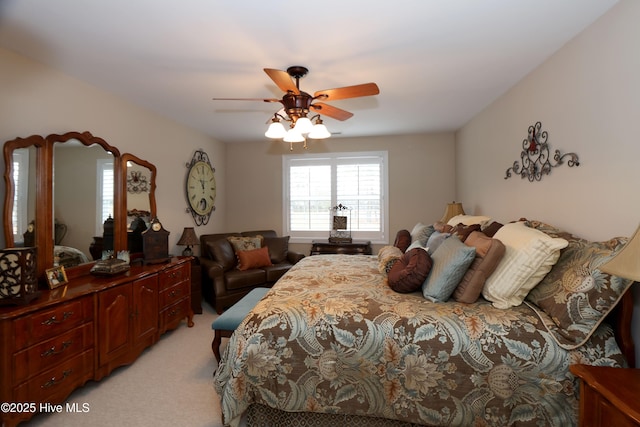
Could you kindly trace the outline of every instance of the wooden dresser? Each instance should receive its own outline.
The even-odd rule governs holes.
[[[580,404],[579,427],[605,427],[614,426],[619,427],[640,426],[640,403],[638,399],[640,395],[640,370],[582,365],[571,365],[570,369],[572,373],[581,379],[580,388]]]
[[[189,326],[193,326],[190,297],[191,281],[191,257],[174,258],[168,263],[133,267],[126,273],[109,277],[84,275],[70,279],[65,287],[43,291],[41,296],[28,305],[0,308],[0,402],[10,404],[0,412],[3,427],[13,426],[39,412],[42,404],[60,404],[76,389],[90,380],[99,380],[110,373],[116,367],[132,363],[145,349],[155,343],[163,333],[178,326],[185,317]]]

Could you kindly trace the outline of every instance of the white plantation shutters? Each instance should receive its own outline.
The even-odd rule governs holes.
[[[283,208],[285,219],[284,229],[293,241],[304,242],[313,239],[323,239],[329,236],[331,207],[341,204],[350,208],[350,230],[353,238],[383,242],[387,240],[387,204],[386,200],[387,178],[387,152],[367,152],[365,153],[338,153],[319,155],[306,154],[285,156],[283,161],[284,177],[284,204]]]

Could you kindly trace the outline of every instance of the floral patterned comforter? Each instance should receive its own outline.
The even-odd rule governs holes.
[[[482,299],[473,304],[428,302],[420,293],[400,294],[391,290],[378,270],[376,257],[357,255],[319,255],[305,258],[284,275],[246,318],[230,339],[214,378],[215,386],[220,396],[224,425],[237,426],[244,411],[254,402],[286,411],[356,414],[438,426],[571,426],[577,424],[578,383],[568,370],[569,364],[578,363],[621,367],[625,363],[609,326],[603,323],[587,344],[571,352],[559,348],[535,313],[525,305],[501,311]]]

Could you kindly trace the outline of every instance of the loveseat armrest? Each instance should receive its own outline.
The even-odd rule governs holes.
[[[206,276],[213,280],[217,277],[221,277],[224,273],[224,266],[220,262],[212,260],[208,258],[200,257],[200,263],[202,268],[202,272],[206,274]]]
[[[289,250],[287,254],[287,259],[293,266],[303,258],[306,256],[304,254]]]

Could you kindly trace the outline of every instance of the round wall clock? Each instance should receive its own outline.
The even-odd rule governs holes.
[[[188,203],[187,211],[191,212],[197,226],[207,224],[212,212],[215,208],[214,204],[216,196],[215,168],[213,168],[206,153],[201,150],[199,150],[194,153],[192,160],[186,164],[188,171],[186,179],[186,195]]]

